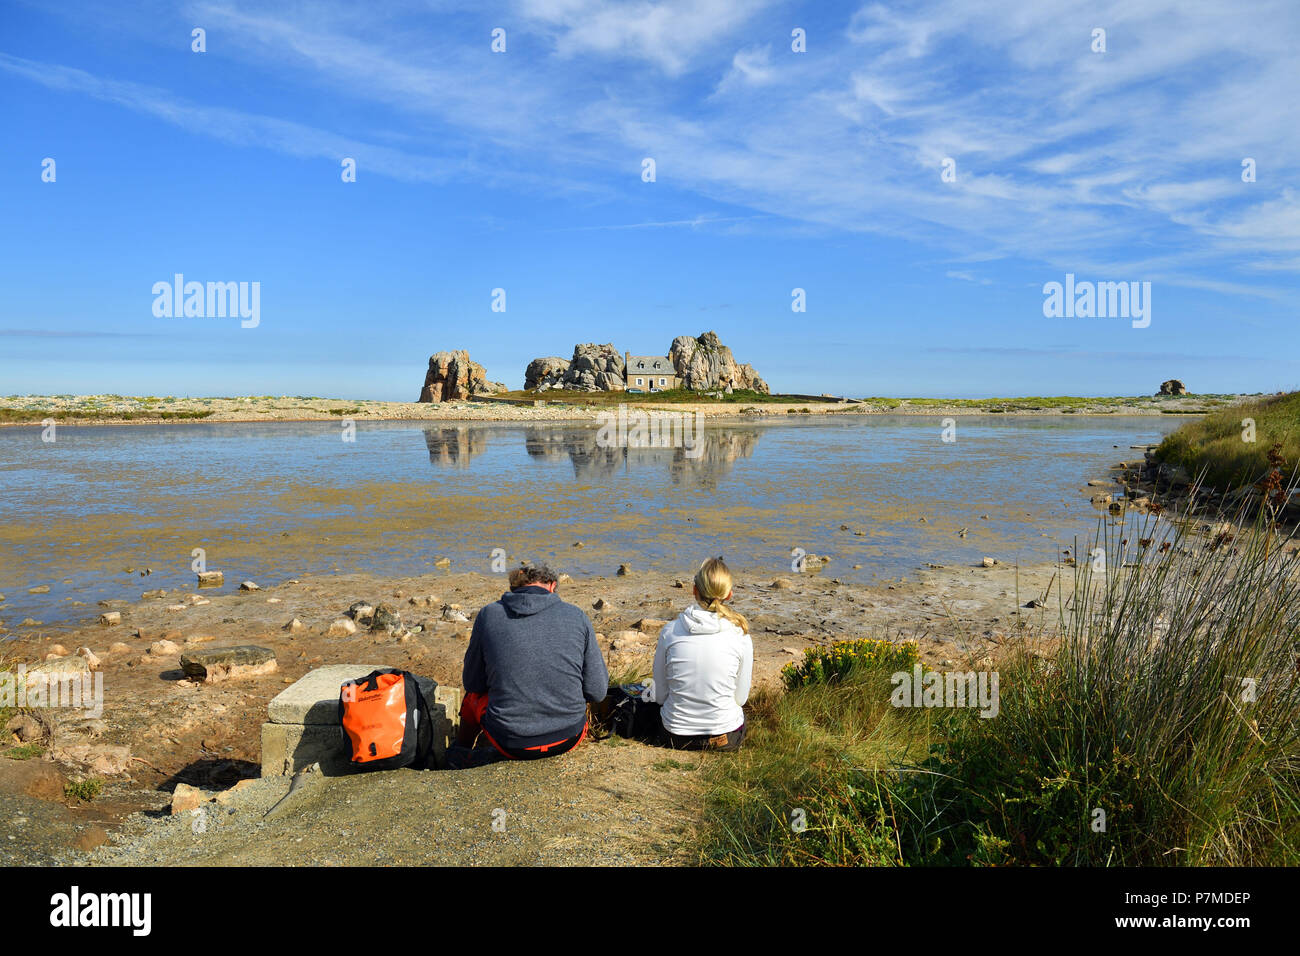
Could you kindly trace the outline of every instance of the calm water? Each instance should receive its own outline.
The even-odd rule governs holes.
[[[698,459],[679,449],[598,448],[595,426],[494,424],[360,423],[354,443],[341,441],[339,423],[199,424],[59,428],[56,443],[42,443],[39,428],[0,428],[0,476],[4,526],[0,543],[0,618],[11,631],[28,615],[49,625],[93,617],[95,601],[110,597],[138,598],[143,588],[194,588],[191,550],[205,548],[208,568],[226,571],[226,591],[248,577],[265,584],[312,572],[430,573],[437,557],[448,556],[454,570],[492,570],[492,557],[546,559],[570,573],[612,573],[619,563],[689,573],[703,557],[718,554],[758,575],[788,574],[792,547],[834,558],[826,573],[847,580],[903,576],[925,562],[955,565],[993,555],[1004,561],[1045,561],[1097,530],[1098,512],[1089,504],[1084,485],[1116,462],[1141,456],[1129,446],[1157,441],[1180,423],[1176,418],[959,417],[956,443],[944,443],[938,418],[874,416],[861,418],[710,426]],[[29,596],[28,587],[44,584],[51,593]]]

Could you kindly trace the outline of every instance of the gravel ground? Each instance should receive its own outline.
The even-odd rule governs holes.
[[[199,810],[172,816],[153,811],[133,815],[114,836],[115,843],[87,853],[69,851],[47,862],[110,866],[415,865],[648,865],[690,862],[688,841],[698,818],[697,769],[703,759],[726,759],[725,755],[672,755],[689,769],[667,766],[665,750],[620,740],[584,743],[578,750],[549,760],[512,764],[502,763],[465,771],[394,771],[329,778],[312,775],[267,819],[263,815],[289,791],[289,778],[264,778],[243,789],[228,807],[208,801]]]

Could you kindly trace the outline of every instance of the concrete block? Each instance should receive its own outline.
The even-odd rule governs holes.
[[[361,678],[375,670],[380,669],[380,665],[356,665],[347,664],[328,666],[314,669],[273,698],[268,704],[268,720],[273,723],[292,724],[338,724],[337,711],[341,684],[348,680]]]
[[[318,761],[324,774],[333,775],[350,772],[354,769],[349,758],[347,745],[338,722],[339,687],[345,680],[360,679],[379,667],[374,665],[333,665],[314,670],[283,691],[268,704],[268,722],[262,725],[262,776],[291,775]],[[441,687],[431,680],[417,675],[417,681],[431,713],[433,725],[433,751],[437,762],[441,763],[447,743],[455,737],[462,693],[459,688]]]

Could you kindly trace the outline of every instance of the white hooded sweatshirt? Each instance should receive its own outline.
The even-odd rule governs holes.
[[[662,629],[657,644],[653,668],[655,701],[661,704],[661,722],[668,732],[682,736],[715,735],[737,730],[744,721],[742,706],[747,700],[751,685],[753,654],[752,640],[737,625],[724,617],[693,604]]]

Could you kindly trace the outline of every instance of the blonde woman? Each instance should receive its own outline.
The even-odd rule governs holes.
[[[742,706],[748,699],[752,675],[753,649],[746,618],[727,605],[733,595],[733,578],[725,562],[719,557],[706,560],[695,575],[693,591],[696,602],[663,628],[658,639],[653,668],[655,702],[661,705],[660,716],[666,744],[676,749],[737,750],[746,732]]]

